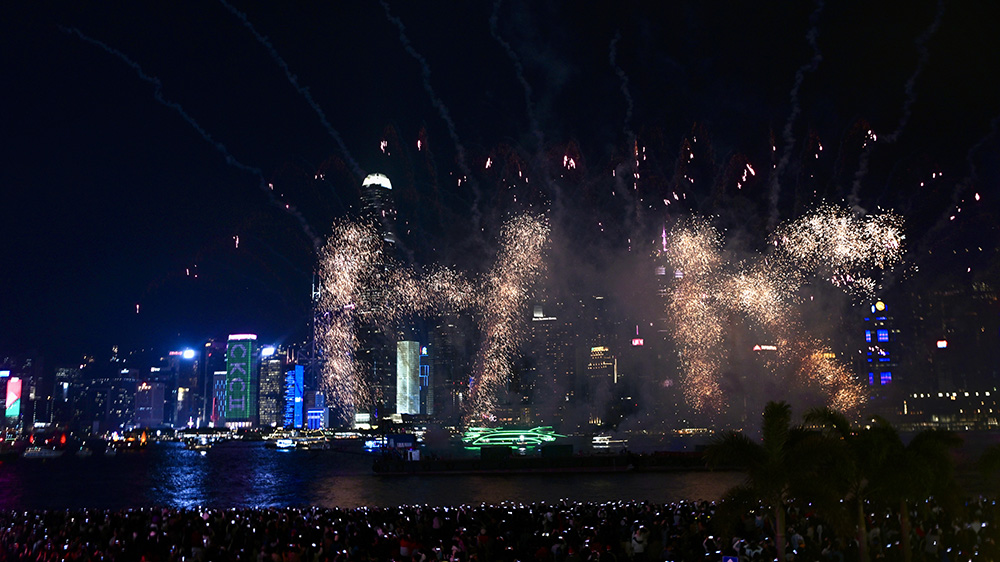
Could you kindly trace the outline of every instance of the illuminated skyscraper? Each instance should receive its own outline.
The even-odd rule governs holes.
[[[395,245],[396,241],[395,228],[396,212],[392,197],[392,186],[387,176],[379,173],[369,174],[362,182],[362,215],[364,219],[369,220],[378,226],[383,239],[387,244]]]
[[[431,384],[433,388],[431,392],[429,408],[433,408],[433,413],[437,418],[445,420],[456,420],[461,417],[464,403],[468,395],[469,378],[472,368],[471,360],[474,355],[475,343],[475,325],[468,315],[446,314],[439,318],[437,323],[429,332],[429,349],[434,350],[430,360]]]
[[[434,394],[433,377],[430,353],[427,346],[421,346],[420,351],[420,369],[419,373],[420,381],[420,413],[428,415],[434,415]]]
[[[357,355],[361,371],[371,390],[371,403],[359,405],[359,411],[367,411],[377,418],[392,413],[396,405],[396,369],[395,365],[397,336],[392,329],[386,330],[378,328],[368,320],[371,310],[358,309],[358,331],[359,347]],[[379,173],[367,175],[362,184],[361,217],[376,227],[383,242],[384,256],[394,256],[397,241],[395,229],[396,213],[392,195],[392,186],[387,176]]]
[[[212,390],[209,399],[209,404],[207,412],[208,423],[215,427],[223,427],[226,421],[224,413],[227,393],[226,392],[226,385],[227,371],[221,370],[213,373],[211,378],[212,384]]]
[[[276,350],[272,347],[263,347],[262,352],[262,361],[260,381],[260,413],[260,425],[266,427],[275,427],[282,424],[284,411],[283,404],[283,391],[285,375],[284,369],[285,365],[285,355],[283,351]]]
[[[396,414],[420,414],[420,347],[417,341],[399,341],[397,345],[396,408]]]
[[[257,336],[253,334],[229,335],[227,350],[226,395],[224,413],[227,427],[248,427],[258,424],[259,360],[257,356],[256,342]]]
[[[291,370],[287,371],[285,379],[285,392],[283,424],[285,428],[303,428],[304,398],[304,369],[302,365],[297,365]]]
[[[864,334],[866,347],[867,383],[871,388],[876,389],[888,386],[894,382],[894,373],[897,362],[895,354],[899,331],[893,328],[892,318],[888,313],[886,304],[880,300],[871,306],[870,314],[866,315]]]
[[[220,391],[224,397],[224,379],[221,390],[216,391],[215,382],[215,375],[219,372],[225,373],[226,347],[227,341],[209,340],[202,349],[198,366],[198,382],[195,401],[201,403],[201,408],[198,416],[200,420],[199,426],[206,426],[212,423],[218,427],[222,419],[222,405]]]
[[[144,381],[137,386],[135,398],[135,415],[134,422],[137,427],[157,427],[164,424],[165,387],[164,383]]]

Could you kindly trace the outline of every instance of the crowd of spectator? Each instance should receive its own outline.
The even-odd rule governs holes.
[[[0,512],[0,561],[14,560],[213,561],[234,560],[288,562],[339,561],[528,561],[533,562],[722,560],[722,556],[735,556],[742,561],[776,560],[773,528],[764,508],[751,511],[736,519],[719,517],[715,502],[682,502],[663,504],[640,502],[587,503],[563,502],[529,504],[505,503],[450,507],[417,506],[341,509],[309,508],[275,508],[197,509],[144,508],[115,511],[93,510]],[[913,549],[927,560],[998,559],[992,518],[995,502],[969,500],[960,521],[930,502],[913,512]],[[859,559],[856,536],[837,535],[827,523],[807,510],[794,508],[787,510],[786,560],[849,561]],[[898,513],[870,513],[867,523],[871,560],[901,559]]]

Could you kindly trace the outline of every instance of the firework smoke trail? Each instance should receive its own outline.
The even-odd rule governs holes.
[[[789,163],[795,143],[793,128],[794,123],[801,111],[799,96],[799,91],[807,73],[815,72],[822,60],[822,56],[818,44],[818,21],[824,7],[824,2],[819,0],[815,9],[810,17],[810,28],[806,35],[807,40],[813,51],[813,55],[809,62],[800,67],[796,72],[795,81],[790,93],[790,101],[792,108],[783,130],[783,138],[785,143],[781,157],[771,177],[770,205],[771,209],[767,227],[770,232],[777,225],[779,216],[778,207],[780,192],[780,179]]]
[[[623,130],[627,138],[630,142],[634,140],[635,135],[630,126],[634,106],[632,97],[629,88],[629,81],[627,76],[622,68],[617,62],[617,44],[621,37],[620,32],[616,32],[615,37],[611,40],[609,48],[609,61],[617,76],[619,77],[621,84],[620,88],[626,102],[626,112],[624,121]]]
[[[221,4],[242,21],[244,25],[254,36],[260,44],[264,46],[271,56],[283,70],[288,80],[298,93],[302,95],[321,120],[322,124],[338,145],[344,157],[358,178],[363,178],[365,174],[351,154],[339,133],[330,123],[322,109],[312,96],[308,88],[300,85],[297,76],[292,73],[287,63],[279,54],[269,39],[258,32],[246,15],[225,0],[219,0]]]
[[[472,213],[474,221],[475,231],[480,231],[481,217],[479,206],[481,195],[465,159],[465,149],[457,133],[455,125],[448,109],[444,103],[436,94],[430,82],[431,73],[429,65],[425,58],[414,48],[407,35],[402,20],[393,15],[387,2],[383,0],[381,4],[389,21],[398,28],[400,40],[404,48],[419,64],[421,68],[424,89],[427,93],[433,105],[438,111],[441,117],[445,121],[450,136],[456,147],[458,164],[463,175],[464,180],[460,178],[459,185],[465,180],[472,188],[474,193],[474,199],[472,205]]]
[[[978,171],[974,159],[975,155],[988,141],[996,136],[1000,122],[1000,114],[991,120],[990,131],[968,150],[965,157],[969,170],[968,174],[957,183],[951,197],[951,206],[947,207],[934,225],[929,229],[919,243],[918,253],[923,253],[928,245],[938,238],[938,233],[956,219],[958,213],[964,204],[963,193],[967,188],[975,183],[978,178]],[[981,198],[977,192],[974,197],[977,201]]]
[[[609,47],[609,63],[614,70],[620,81],[620,89],[626,102],[626,111],[623,126],[623,131],[626,137],[631,155],[630,160],[630,170],[633,181],[633,193],[630,194],[634,200],[636,220],[639,220],[641,204],[637,186],[638,173],[638,146],[635,134],[631,129],[631,123],[634,106],[633,99],[630,93],[628,77],[617,61],[617,45],[621,37],[620,30],[611,41]],[[624,189],[622,193],[629,193]]]
[[[548,166],[544,164],[546,158],[544,134],[539,124],[532,97],[533,91],[524,74],[524,68],[520,58],[512,47],[499,33],[499,12],[503,0],[496,0],[489,21],[491,34],[494,38],[503,48],[514,67],[516,76],[524,93],[527,115],[532,133],[536,139],[535,156],[536,162],[541,163],[537,169],[541,176],[541,185],[551,187],[553,191],[553,204],[558,205],[560,201],[560,194],[557,183],[552,182]]]
[[[66,33],[74,35],[86,42],[96,46],[121,60],[134,70],[140,79],[154,85],[154,98],[163,105],[173,110],[178,114],[205,140],[224,156],[227,164],[241,170],[255,175],[259,181],[259,188],[266,193],[271,203],[280,208],[298,221],[303,231],[312,243],[314,248],[318,249],[321,245],[321,239],[315,235],[305,219],[300,213],[290,205],[282,203],[275,197],[272,189],[260,169],[244,164],[235,158],[223,143],[214,139],[180,104],[166,98],[162,91],[162,83],[157,77],[147,74],[140,65],[122,52],[101,41],[88,36],[76,28],[68,28],[60,26],[60,30]]]
[[[930,39],[936,32],[939,27],[944,14],[944,0],[939,0],[937,9],[934,19],[928,28],[915,42],[919,54],[917,66],[907,81],[904,87],[905,96],[901,116],[896,128],[893,132],[884,137],[884,141],[890,144],[896,142],[905,128],[912,114],[912,106],[916,100],[916,92],[915,87],[917,79],[922,72],[929,56],[927,44]],[[866,145],[866,149],[862,153],[851,191],[848,201],[853,206],[858,206],[861,183],[867,175],[870,155],[874,145]]]
[[[525,99],[527,115],[531,129],[537,140],[539,152],[544,145],[544,135],[539,125],[531,98],[532,94],[532,89],[525,77],[523,66],[517,54],[508,42],[500,36],[498,25],[500,8],[503,0],[496,0],[489,21],[491,35],[503,48],[514,67],[517,78],[522,87]]]
[[[890,213],[859,218],[848,209],[826,205],[795,221],[779,226],[769,241],[767,255],[730,265],[722,258],[722,237],[705,219],[691,218],[679,222],[664,240],[664,250],[661,255],[675,272],[675,282],[666,302],[667,313],[673,318],[672,335],[677,345],[684,374],[682,387],[686,400],[697,410],[719,409],[723,404],[720,375],[724,360],[722,352],[726,331],[725,320],[733,315],[747,317],[781,344],[780,365],[794,366],[797,378],[823,391],[833,406],[843,409],[860,405],[862,393],[846,368],[835,361],[824,343],[796,338],[802,331],[796,312],[800,290],[809,279],[821,277],[847,292],[869,298],[877,288],[876,281],[866,273],[873,268],[888,270],[901,261],[903,236],[900,217]]]
[[[549,228],[547,222],[539,216],[521,215],[504,224],[501,234],[501,248],[496,262],[483,286],[479,313],[483,336],[483,341],[474,372],[474,379],[469,389],[471,405],[466,420],[469,424],[494,419],[497,395],[511,379],[511,364],[523,337],[524,312],[531,294],[530,290],[544,270],[543,255],[548,242]]]
[[[634,106],[633,99],[630,93],[628,76],[617,62],[617,45],[621,37],[620,30],[611,41],[609,47],[609,63],[614,70],[620,81],[620,89],[626,102],[626,111],[623,126],[623,131],[630,145],[634,144],[635,140],[635,135],[631,128],[631,122]]]

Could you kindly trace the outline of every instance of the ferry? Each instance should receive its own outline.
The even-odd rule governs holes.
[[[271,448],[282,450],[289,450],[293,449],[306,450],[326,450],[330,449],[330,442],[324,433],[320,430],[304,431],[293,430],[291,431],[276,431],[265,438],[265,446]]]
[[[178,431],[176,435],[177,439],[181,441],[187,449],[204,452],[210,450],[215,444],[232,439],[233,435],[231,430],[224,428],[202,428],[198,429],[190,429]]]
[[[63,450],[35,446],[26,448],[22,456],[24,459],[45,459],[61,457],[65,451]]]
[[[606,434],[593,436],[591,443],[593,450],[617,450],[627,448],[628,440],[619,438],[617,439],[610,435]]]
[[[185,441],[185,448],[190,450],[201,451],[206,451],[212,448],[216,441],[212,439],[203,436],[195,439],[189,439]]]

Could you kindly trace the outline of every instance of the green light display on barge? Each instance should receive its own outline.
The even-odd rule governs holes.
[[[539,426],[528,429],[516,429],[472,427],[467,430],[462,439],[466,448],[473,449],[488,446],[500,446],[531,447],[551,443],[565,435],[556,434],[551,426]]]

